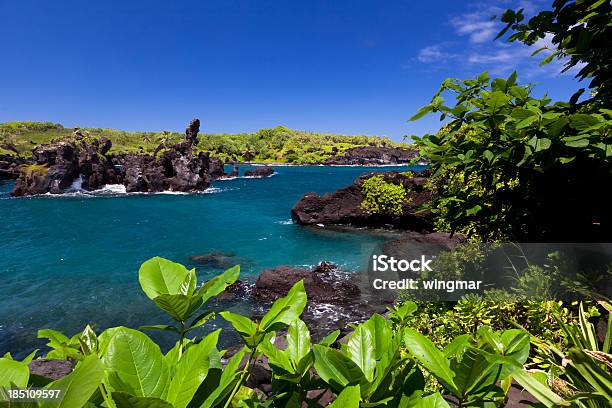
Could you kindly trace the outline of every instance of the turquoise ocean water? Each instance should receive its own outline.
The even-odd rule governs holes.
[[[137,280],[138,266],[147,259],[157,255],[197,268],[200,282],[222,270],[193,263],[188,257],[218,251],[233,252],[242,269],[242,276],[257,276],[263,268],[281,265],[313,265],[323,260],[339,264],[346,270],[358,270],[364,262],[363,247],[382,243],[386,237],[362,231],[343,232],[301,227],[291,223],[290,209],[303,194],[310,191],[325,193],[349,184],[360,174],[367,171],[388,171],[394,168],[327,167],[276,167],[277,175],[263,179],[243,179],[216,181],[207,193],[191,195],[161,194],[124,194],[53,196],[10,199],[11,182],[0,184],[0,356],[9,350],[19,357],[45,344],[36,338],[36,330],[45,327],[57,329],[72,335],[89,323],[99,331],[110,326],[121,325],[132,326],[170,322],[142,293]],[[169,344],[172,334],[152,335],[163,344]],[[223,324],[218,319],[209,328]]]

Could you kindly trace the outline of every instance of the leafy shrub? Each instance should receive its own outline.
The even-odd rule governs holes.
[[[597,109],[591,112],[579,112],[569,103],[553,103],[546,97],[536,99],[531,96],[532,86],[518,86],[516,72],[506,79],[490,79],[486,72],[476,78],[467,80],[446,79],[429,104],[411,118],[415,120],[431,112],[441,112],[441,119],[451,118],[450,122],[437,134],[415,139],[422,156],[430,160],[434,174],[431,180],[433,195],[431,206],[451,231],[461,231],[485,240],[510,239],[519,242],[540,242],[547,240],[575,242],[581,240],[599,241],[612,235],[612,227],[609,209],[612,203],[601,187],[612,183],[612,109]],[[453,93],[456,100],[455,106],[446,106],[442,94]]]
[[[360,207],[368,214],[395,215],[402,215],[407,193],[405,189],[402,185],[398,185],[391,183],[385,181],[382,176],[374,176],[365,180],[361,185],[361,191],[364,197]]]

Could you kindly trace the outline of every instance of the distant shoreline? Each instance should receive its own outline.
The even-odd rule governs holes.
[[[420,162],[415,164],[409,163],[387,164],[342,164],[308,163],[300,163],[300,164],[276,162],[229,162],[224,164],[228,166],[237,165],[268,166],[275,167],[371,167],[375,168],[382,167],[400,167],[423,166],[427,166],[428,164],[424,162]]]

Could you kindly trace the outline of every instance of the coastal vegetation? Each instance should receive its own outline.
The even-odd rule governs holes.
[[[28,364],[36,353],[19,362],[8,354],[1,358],[0,390],[9,396],[13,387],[43,386],[46,390],[61,389],[64,393],[55,406],[67,407],[94,406],[119,407],[235,407],[315,405],[326,390],[332,390],[338,397],[331,407],[365,407],[381,405],[400,407],[450,407],[447,399],[458,406],[504,406],[515,382],[546,407],[577,405],[592,407],[606,406],[610,396],[609,361],[605,361],[612,334],[610,325],[603,345],[598,344],[594,329],[581,305],[577,323],[568,324],[556,307],[549,311],[566,334],[566,347],[559,349],[521,328],[495,330],[481,323],[476,330],[453,336],[442,349],[411,325],[418,308],[414,302],[405,302],[391,310],[387,319],[377,313],[356,327],[346,339],[338,341],[339,331],[333,332],[313,345],[307,325],[299,318],[306,306],[307,297],[302,280],[295,284],[284,297],[277,299],[259,320],[227,311],[218,314],[236,330],[243,342],[242,348],[230,356],[217,346],[220,328],[201,338],[186,336],[192,328],[205,324],[212,316],[205,312],[192,319],[206,303],[238,279],[238,267],[232,268],[197,288],[195,271],[161,258],[153,258],[142,265],[139,272],[140,286],[154,304],[169,315],[179,326],[144,326],[140,330],[161,330],[175,333],[178,338],[174,347],[165,353],[142,331],[116,326],[97,334],[89,326],[71,338],[52,330],[41,330],[39,335],[49,340],[50,351],[46,358],[73,359],[78,363],[67,377],[51,382],[30,374]],[[538,370],[526,370],[524,365],[534,353],[531,344],[538,344],[538,353],[550,353],[540,364],[557,364],[559,358],[569,358],[563,365],[566,395],[556,392],[547,385],[545,372]],[[266,357],[272,373],[272,390],[268,392],[246,385],[260,357]],[[54,406],[49,400],[40,406]],[[283,337],[284,347],[276,341]]]
[[[438,227],[453,232],[458,231],[484,240],[507,239],[518,241],[571,241],[589,239],[593,242],[609,239],[612,226],[610,197],[603,187],[612,183],[612,112],[610,102],[610,61],[608,44],[612,7],[608,1],[557,1],[553,2],[553,10],[542,11],[525,23],[522,10],[505,12],[501,20],[508,24],[499,37],[512,30],[509,40],[531,45],[548,35],[556,47],[541,63],[546,64],[557,58],[565,64],[565,70],[579,68],[577,78],[590,80],[590,98],[579,101],[585,90],[581,88],[567,101],[553,103],[549,97],[536,98],[532,96],[533,85],[519,85],[516,71],[508,77],[491,79],[486,72],[473,79],[463,80],[452,78],[445,80],[428,105],[420,109],[410,120],[416,120],[430,113],[440,113],[440,120],[449,120],[438,133],[414,138],[422,157],[430,160],[434,174],[431,180],[433,198],[430,207],[438,216]],[[454,105],[446,102],[444,98],[449,93],[455,100]],[[545,46],[534,53],[546,51]]]
[[[406,199],[406,191],[403,185],[394,184],[386,181],[380,176],[374,176],[367,179],[362,183],[361,188],[364,198],[361,204],[362,209],[369,214],[379,214],[402,215],[404,203]]]
[[[349,148],[362,146],[409,147],[408,143],[397,143],[386,137],[368,136],[351,136],[325,133],[309,132],[289,129],[283,126],[265,129],[250,133],[230,134],[201,134],[195,150],[208,152],[226,162],[241,162],[245,161],[291,163],[322,163],[330,157],[342,154]],[[9,122],[0,124],[0,154],[19,155],[25,157],[31,156],[31,149],[36,145],[48,143],[54,140],[70,140],[75,130],[66,128],[59,124],[48,122]],[[156,132],[130,132],[111,129],[93,128],[83,128],[79,130],[87,141],[103,137],[108,138],[112,143],[111,153],[156,153],[162,148],[181,142],[185,138],[183,133],[166,131]]]

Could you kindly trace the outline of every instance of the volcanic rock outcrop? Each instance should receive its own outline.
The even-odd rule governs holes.
[[[211,179],[221,177],[223,173],[223,164],[216,158],[211,159],[208,153],[194,151],[198,141],[200,121],[195,118],[186,129],[184,141],[170,146],[160,146],[154,155],[148,154],[124,154],[116,156],[108,154],[112,146],[111,140],[102,138],[89,141],[76,129],[72,139],[38,146],[32,150],[32,162],[28,165],[22,165],[12,195],[17,196],[32,195],[49,193],[60,194],[75,188],[90,191],[99,189],[108,184],[123,184],[128,192],[158,192],[167,190],[185,192],[194,192],[201,191],[209,187]]]
[[[263,178],[271,176],[275,173],[274,172],[273,168],[267,166],[264,166],[260,167],[255,168],[257,169],[251,170],[247,170],[244,172],[244,176],[246,177]]]
[[[265,304],[270,303],[281,297],[286,295],[292,286],[302,279],[307,295],[307,305],[302,318],[309,327],[312,335],[316,338],[323,336],[336,329],[345,330],[349,323],[356,323],[366,320],[373,312],[382,312],[386,307],[382,304],[374,305],[367,301],[367,297],[356,283],[360,280],[355,273],[344,273],[334,264],[323,262],[313,268],[309,269],[287,266],[280,266],[275,268],[263,270],[252,289],[251,296]]]
[[[325,164],[330,165],[389,165],[409,163],[418,154],[417,150],[395,147],[360,146],[347,149],[343,155],[330,157]]]
[[[312,192],[307,193],[296,203],[291,212],[294,222],[304,225],[342,225],[359,227],[392,228],[409,230],[421,232],[433,232],[432,214],[428,211],[420,211],[420,206],[430,200],[431,194],[425,187],[428,172],[424,171],[413,176],[407,173],[394,172],[374,173],[363,174],[355,180],[353,184],[322,196]],[[369,214],[363,210],[362,203],[365,198],[361,188],[364,181],[375,175],[380,175],[385,182],[403,186],[407,192],[401,215],[383,214]]]

